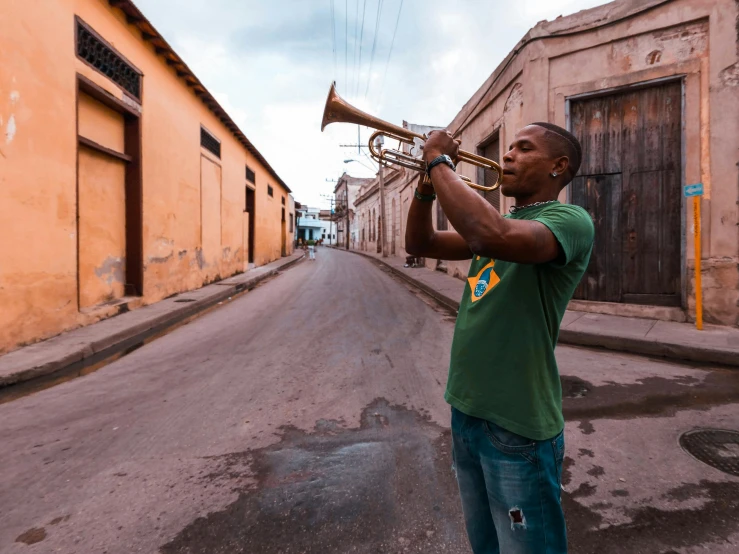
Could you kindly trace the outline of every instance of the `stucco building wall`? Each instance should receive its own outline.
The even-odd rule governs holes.
[[[215,114],[151,44],[143,40],[141,30],[128,23],[123,12],[100,0],[61,0],[36,6],[11,2],[0,12],[0,58],[0,126],[4,132],[0,144],[0,185],[3,191],[0,213],[3,259],[0,269],[0,352],[58,333],[136,307],[245,270],[245,165],[256,173],[255,265],[261,265],[281,256],[281,198],[289,195],[273,175],[234,135],[233,129]],[[140,111],[142,214],[141,232],[143,276],[140,294],[124,296],[126,259],[121,259],[121,236],[96,234],[94,229],[124,229],[110,220],[121,219],[121,191],[107,185],[121,180],[113,174],[126,164],[79,143],[78,134],[114,151],[122,151],[121,127],[101,103],[91,99],[77,87],[82,78],[118,101]],[[75,39],[76,15],[143,73],[140,106],[122,88],[76,56]],[[218,158],[200,146],[201,124],[221,142],[221,154]],[[83,272],[97,277],[100,290],[95,292],[92,279],[81,281]],[[78,213],[94,215],[77,223]],[[79,162],[89,174],[78,175]],[[267,185],[272,185],[274,196],[267,196]]]

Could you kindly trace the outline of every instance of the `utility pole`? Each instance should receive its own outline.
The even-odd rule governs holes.
[[[325,198],[329,201],[330,205],[330,222],[329,241],[329,245],[332,245],[333,228],[334,216],[334,206],[335,200],[334,196],[326,195],[320,195]]]
[[[383,170],[384,164],[380,161],[379,168],[379,186],[381,210],[381,241],[382,257],[388,257],[387,240],[387,231],[386,218],[385,201],[384,178]],[[376,138],[376,144],[379,151],[384,143],[382,135]]]

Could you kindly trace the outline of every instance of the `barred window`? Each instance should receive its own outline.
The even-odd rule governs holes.
[[[268,185],[267,190],[269,196],[272,197],[273,197],[273,187],[270,185]]]
[[[105,75],[137,99],[141,101],[141,74],[111,47],[102,40],[85,24],[77,18],[77,33],[76,52],[79,57],[100,72]]]
[[[250,182],[255,184],[255,172],[247,166],[246,167],[246,180]]]
[[[204,148],[212,153],[220,159],[221,155],[221,142],[217,139],[202,127],[201,126],[200,139],[200,145]]]

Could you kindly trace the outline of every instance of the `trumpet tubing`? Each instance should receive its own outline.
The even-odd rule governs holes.
[[[426,163],[421,159],[416,158],[399,150],[387,149],[376,150],[375,139],[380,136],[385,136],[391,139],[414,146],[417,139],[424,142],[428,137],[393,124],[371,115],[353,106],[340,97],[336,91],[335,84],[331,84],[322,119],[321,130],[331,123],[348,123],[361,125],[376,129],[369,141],[369,147],[372,157],[379,163],[389,163],[426,173]],[[493,160],[484,157],[460,150],[458,159],[476,166],[495,171],[498,176],[496,182],[488,187],[472,182],[468,177],[460,176],[468,186],[485,192],[496,190],[500,186],[503,176],[502,169],[498,163]]]

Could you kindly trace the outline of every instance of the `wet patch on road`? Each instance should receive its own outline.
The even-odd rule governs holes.
[[[20,535],[16,538],[16,542],[21,543],[28,545],[32,545],[41,542],[46,539],[47,535],[44,528],[31,528]]]
[[[667,492],[664,497],[677,500],[685,500],[698,497],[704,500],[702,507],[673,510],[663,510],[647,505],[638,505],[626,511],[631,521],[623,524],[607,525],[597,510],[608,506],[596,504],[589,508],[578,502],[575,498],[589,496],[596,487],[582,485],[571,493],[565,492],[562,497],[567,526],[570,551],[574,553],[597,552],[601,554],[645,554],[664,553],[675,548],[685,548],[723,540],[734,532],[739,515],[739,482],[712,482],[704,479],[701,483],[682,485]],[[575,462],[572,458],[566,457],[563,465],[562,484],[566,490],[572,480],[571,469]],[[628,497],[629,492],[620,488],[609,492],[615,497]]]
[[[440,428],[423,415],[379,398],[362,411],[360,429],[349,429],[323,421],[311,434],[289,427],[281,429],[281,441],[264,449],[225,455],[216,460],[217,468],[203,478],[205,482],[233,488],[239,497],[223,510],[197,519],[180,532],[171,542],[161,547],[162,554],[201,553],[299,553],[390,552],[469,553],[456,482],[453,477],[449,431]]]
[[[580,378],[572,376],[563,376],[560,378],[562,387],[562,394],[563,398],[583,398],[593,387],[593,385]]]
[[[667,495],[683,498],[685,494],[705,497],[706,501],[699,509],[662,510],[646,505],[638,506],[628,510],[627,514],[632,522],[603,527],[603,519],[596,510],[585,507],[575,500],[575,493],[562,495],[567,525],[570,551],[574,553],[598,552],[602,554],[643,554],[664,553],[676,548],[687,548],[717,541],[721,542],[735,531],[739,512],[739,482],[718,482],[702,481],[698,484],[674,489]],[[613,490],[612,496],[628,496],[627,490]],[[563,484],[570,478],[563,474]]]
[[[658,417],[671,416],[682,410],[696,410],[709,409],[718,405],[739,402],[739,372],[728,370],[709,371],[703,380],[682,376],[672,378],[654,377],[645,378],[634,384],[625,384],[611,383],[607,385],[597,386],[577,377],[561,376],[563,391],[563,412],[566,420],[586,420],[603,418],[618,419],[629,419],[639,417]]]

